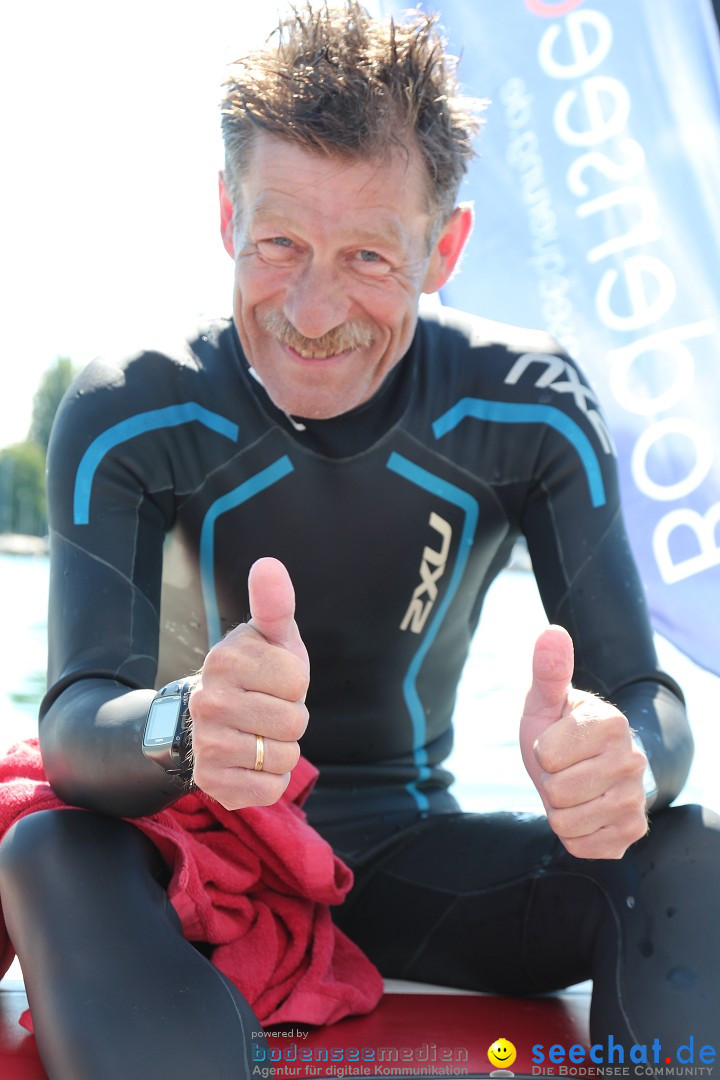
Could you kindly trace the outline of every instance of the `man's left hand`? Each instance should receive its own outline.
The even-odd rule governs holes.
[[[595,695],[574,689],[570,682],[573,670],[573,646],[570,636],[560,626],[551,626],[540,635],[534,649],[532,685],[527,695],[520,727],[520,743],[524,764],[543,801],[549,823],[570,854],[579,858],[618,859],[647,831],[643,775],[647,760],[633,740],[627,719],[618,709]]]

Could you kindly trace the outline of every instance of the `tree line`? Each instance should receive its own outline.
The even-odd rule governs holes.
[[[50,433],[55,414],[62,398],[76,374],[71,359],[60,356],[44,374],[34,396],[30,426],[25,440],[0,449],[0,533],[18,533],[43,537],[47,531],[45,480],[45,462]]]

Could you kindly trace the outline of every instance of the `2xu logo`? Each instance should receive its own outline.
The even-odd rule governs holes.
[[[438,592],[437,582],[444,573],[452,537],[452,529],[449,523],[432,511],[428,524],[439,534],[440,540],[439,550],[428,545],[424,548],[420,566],[420,584],[415,588],[411,600],[400,625],[401,630],[409,630],[418,635],[423,629],[436,600]]]

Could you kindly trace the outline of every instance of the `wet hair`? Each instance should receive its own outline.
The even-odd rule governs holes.
[[[437,17],[413,10],[403,22],[375,19],[355,0],[346,0],[342,6],[293,5],[262,47],[232,64],[222,105],[222,130],[225,147],[225,180],[236,211],[240,205],[240,186],[257,132],[265,132],[313,152],[347,161],[386,161],[397,150],[408,156],[414,141],[427,171],[427,210],[441,224],[454,208],[461,180],[473,155],[472,140],[479,127],[479,114],[483,103],[460,95],[456,73],[458,60],[446,52],[446,45],[436,26]]]

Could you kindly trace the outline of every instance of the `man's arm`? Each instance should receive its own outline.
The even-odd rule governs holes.
[[[193,778],[197,786],[229,809],[272,804],[282,796],[300,754],[298,741],[307,726],[308,713],[304,703],[308,683],[309,661],[294,620],[294,592],[286,569],[275,560],[265,559],[251,569],[249,583],[251,621],[234,629],[210,651],[190,698],[192,725]],[[71,684],[50,707],[41,724],[41,744],[46,774],[58,796],[69,803],[116,816],[137,817],[163,810],[188,790],[180,776],[169,774],[142,754],[142,737],[154,690],[133,690],[111,680],[85,678]],[[256,770],[258,735],[265,741],[262,770]]]
[[[692,756],[692,740],[681,692],[672,679],[659,669],[643,589],[622,520],[616,462],[609,440],[597,437],[604,424],[596,407],[577,409],[571,394],[559,394],[554,404],[565,409],[571,422],[583,431],[586,441],[585,470],[581,468],[576,443],[555,431],[548,431],[538,454],[535,479],[524,508],[522,522],[541,596],[550,622],[566,628],[574,647],[574,664],[564,676],[577,700],[592,694],[591,702],[608,717],[619,717],[624,752],[619,766],[620,772],[641,762],[644,754],[632,743],[631,729],[639,735],[659,791],[650,806],[663,807],[675,798],[686,780]],[[588,461],[597,469],[595,494],[590,498],[587,475]],[[617,723],[608,719],[608,731]],[[642,777],[634,784],[641,791]],[[595,401],[589,392],[585,401]]]
[[[138,360],[135,387],[126,372],[100,366],[87,369],[59,410],[50,446],[48,487],[51,540],[49,625],[49,687],[40,715],[40,741],[47,777],[59,796],[69,803],[113,815],[135,817],[161,811],[186,791],[185,782],[142,754],[142,740],[157,674],[161,582],[166,534],[174,525],[178,505],[222,459],[225,443],[216,437],[208,458],[206,438],[197,437],[198,426],[154,427],[146,421],[168,413],[174,370],[171,362],[159,357],[150,365]],[[228,806],[275,801],[283,791],[270,778],[285,775],[297,760],[298,746],[287,749],[268,743],[262,778],[254,771],[256,734],[295,743],[308,718],[303,702],[295,703],[288,721],[284,704],[269,706],[266,699],[284,665],[278,655],[286,651],[290,667],[299,662],[291,647],[304,650],[297,634],[287,651],[261,637],[268,624],[267,599],[261,583],[253,598],[260,620],[235,630],[210,651],[202,671],[204,684],[191,699],[190,713],[195,719],[197,781],[206,791]],[[223,766],[243,770],[238,754],[250,765],[252,792],[220,783]],[[188,647],[189,657],[199,668],[206,647],[200,618],[196,638]],[[239,725],[249,702],[260,706],[262,715],[251,714],[242,738]],[[247,671],[252,647],[261,669],[254,686]],[[282,567],[287,592],[293,589]],[[215,759],[208,744],[216,740]],[[179,680],[190,672],[172,672]],[[136,413],[138,397],[145,412]]]
[[[68,803],[114,815],[129,816],[155,812],[174,802],[182,787],[141,754],[142,734],[156,673],[162,549],[172,504],[166,495],[154,499],[142,468],[131,459],[128,441],[113,447],[112,433],[138,411],[124,374],[109,365],[95,364],[85,370],[66,396],[56,416],[48,453],[48,503],[50,542],[50,581],[48,623],[48,691],[40,709],[39,735],[46,775],[58,795]]]
[[[142,737],[148,710],[154,695],[154,690],[129,690],[126,686],[108,679],[85,678],[71,684],[53,703],[40,722],[40,743],[46,775],[57,795],[67,803],[115,816],[135,817],[158,812],[170,805],[186,792],[187,787],[178,776],[169,775],[142,754]]]
[[[589,692],[611,703],[626,717],[630,728],[639,736],[641,747],[648,759],[658,791],[648,806],[656,810],[668,805],[677,797],[686,781],[693,757],[693,741],[682,692],[675,681],[659,668],[642,587],[618,508],[609,524],[595,541],[591,538],[592,517],[588,513],[578,516],[560,500],[555,506],[555,532],[548,531],[535,546],[533,563],[550,622],[564,626],[573,640],[575,655],[572,683],[576,689]],[[581,543],[590,554],[563,582],[551,565],[560,547],[560,561],[565,572],[573,566],[568,548]],[[607,483],[608,498],[612,499],[613,484]],[[563,535],[562,523],[567,522],[567,536]]]
[[[620,688],[611,695],[611,699],[627,718],[647,758],[657,792],[648,802],[649,810],[657,810],[669,805],[680,793],[687,779],[693,758],[694,744],[682,694],[678,686],[663,674],[662,680],[642,679]]]

